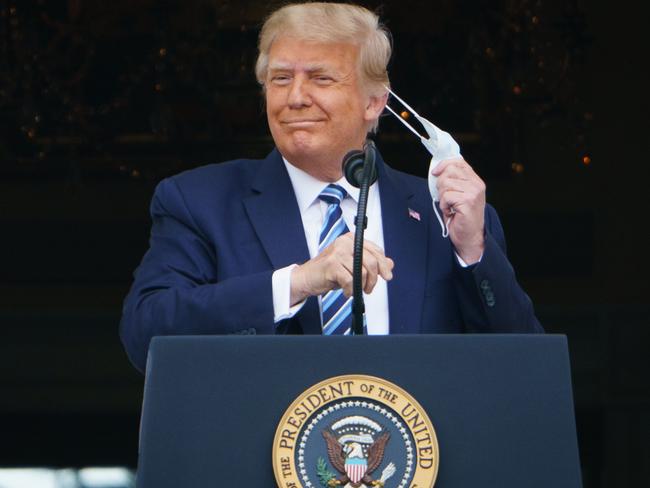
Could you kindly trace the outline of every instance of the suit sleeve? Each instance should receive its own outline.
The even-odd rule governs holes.
[[[486,206],[486,224],[485,249],[481,260],[477,265],[463,268],[456,262],[455,282],[461,313],[468,332],[525,333],[540,333],[544,332],[534,313],[532,302],[517,282],[513,268],[507,258],[504,232],[495,210],[491,206]]]
[[[188,210],[182,195],[173,179],[166,179],[159,184],[153,196],[151,207],[152,226],[149,249],[134,274],[134,283],[124,302],[120,331],[121,339],[131,361],[140,371],[144,371],[149,343],[152,337],[159,335],[180,335],[273,333],[272,270],[217,281],[218,264],[213,247],[202,233]]]

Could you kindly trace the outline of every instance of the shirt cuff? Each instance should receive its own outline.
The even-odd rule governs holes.
[[[476,263],[471,264],[473,265],[468,265],[454,250],[454,253],[459,264],[462,268],[467,268],[476,264],[480,263],[483,255],[482,253],[481,255]]]
[[[293,306],[290,305],[291,279],[292,270],[298,265],[293,264],[284,268],[274,271],[272,275],[272,288],[274,315],[274,321],[276,324],[281,321],[293,317],[302,308],[306,301],[305,300]]]

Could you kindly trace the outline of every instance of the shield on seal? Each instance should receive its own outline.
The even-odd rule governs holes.
[[[347,475],[354,484],[358,483],[362,479],[366,472],[367,468],[367,460],[358,458],[347,458],[344,465],[345,469]]]

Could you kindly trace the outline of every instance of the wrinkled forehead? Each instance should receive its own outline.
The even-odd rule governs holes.
[[[269,50],[267,71],[297,71],[306,72],[337,71],[343,72],[358,71],[359,67],[359,45],[345,42],[319,42],[286,36],[282,36],[274,40]]]

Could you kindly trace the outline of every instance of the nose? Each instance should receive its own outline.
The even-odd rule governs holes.
[[[303,76],[296,76],[292,81],[288,95],[288,105],[292,108],[300,108],[311,105],[311,97],[309,91],[308,82]]]

